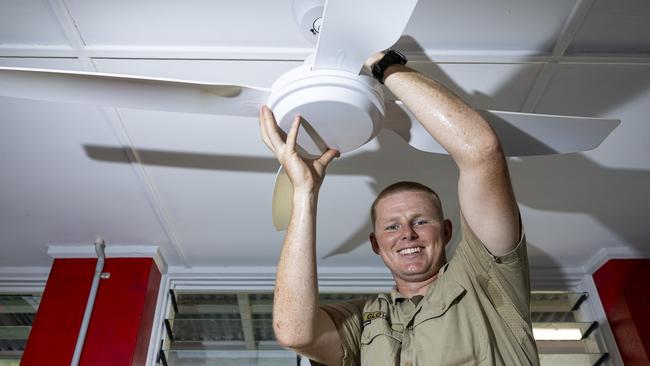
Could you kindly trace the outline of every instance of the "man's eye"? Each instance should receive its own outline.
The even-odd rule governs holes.
[[[427,223],[427,221],[425,220],[418,220],[413,224],[418,225],[422,225]]]
[[[390,225],[386,227],[386,230],[395,230],[397,229],[397,225],[393,224],[394,225]]]

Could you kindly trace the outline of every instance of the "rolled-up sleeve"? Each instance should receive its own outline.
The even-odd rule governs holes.
[[[329,316],[332,320],[338,332],[341,342],[343,354],[342,366],[360,366],[360,340],[363,327],[362,324],[362,314],[367,298],[360,298],[349,301],[331,304],[321,305],[321,307]],[[311,365],[321,365],[312,360]]]

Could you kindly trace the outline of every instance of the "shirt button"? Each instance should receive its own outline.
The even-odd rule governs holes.
[[[406,366],[412,366],[412,363],[411,362],[407,362],[403,365]]]

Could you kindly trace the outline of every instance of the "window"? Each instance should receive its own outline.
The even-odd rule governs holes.
[[[27,293],[25,294],[0,294],[0,366],[18,366],[20,362],[31,328],[33,321],[41,299],[41,293]]]
[[[200,365],[301,365],[300,356],[281,348],[275,340],[272,327],[272,293],[247,291],[237,292],[220,292],[169,290],[170,311],[165,320],[165,330],[158,364],[171,366]],[[533,328],[539,350],[541,365],[602,365],[608,358],[602,343],[595,335],[598,326],[596,322],[583,320],[579,310],[587,296],[585,292],[535,291],[530,294]],[[335,302],[362,296],[368,293],[322,293],[320,297],[321,302]]]

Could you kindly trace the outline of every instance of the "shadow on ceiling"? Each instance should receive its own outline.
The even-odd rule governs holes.
[[[518,203],[537,210],[588,214],[617,235],[626,243],[641,247],[644,242],[635,234],[638,230],[638,212],[645,212],[650,205],[650,172],[642,170],[611,168],[598,165],[581,154],[567,154],[560,156],[548,156],[528,157],[508,160]],[[384,131],[376,138],[380,148],[376,151],[364,151],[343,157],[335,162],[328,170],[328,175],[343,175],[366,176],[371,178],[370,188],[377,193],[386,186],[400,180],[414,180],[430,185],[443,197],[446,217],[451,217],[457,231],[459,210],[456,190],[458,175],[456,166],[448,156],[426,153],[413,149],[390,131]],[[275,159],[224,155],[202,154],[143,149],[137,149],[138,160],[146,165],[214,170],[267,172],[275,174],[279,165]],[[482,93],[470,94],[461,89],[447,74],[432,61],[430,75],[449,87],[462,98],[474,105],[495,105],[511,96],[521,78],[529,78],[525,71],[515,75],[490,97]],[[581,107],[572,111],[580,115],[591,116],[600,116],[646,89],[648,85],[641,81],[636,85],[631,85],[626,95],[608,99],[608,104],[579,103]],[[129,156],[132,152],[119,147],[87,145],[84,149],[90,158],[100,161],[131,163]],[[368,220],[346,240],[324,256],[325,258],[349,252],[368,243],[368,233],[372,230]],[[411,37],[402,37],[398,43],[397,48],[403,43],[411,52],[424,52]],[[531,251],[544,266],[553,266],[554,260],[546,256],[540,249],[533,246]],[[549,113],[568,114],[566,110],[558,111],[544,111]],[[346,203],[327,200],[328,204],[342,205]]]

